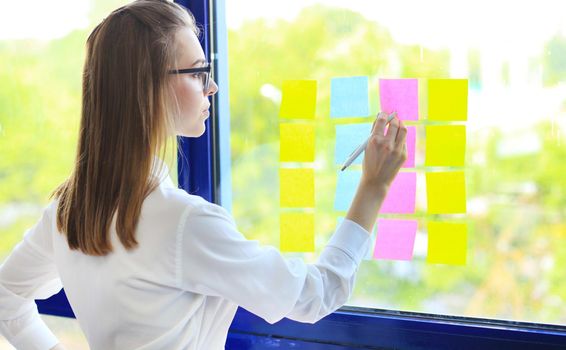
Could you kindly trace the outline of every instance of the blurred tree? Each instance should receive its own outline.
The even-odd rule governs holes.
[[[543,81],[546,86],[557,85],[555,84],[566,82],[566,64],[564,64],[566,56],[566,37],[557,34],[546,43],[544,52],[542,56],[543,74]]]
[[[3,244],[0,251],[0,262],[12,247],[7,243],[19,241],[24,233],[23,227],[31,227],[39,217],[41,209],[47,202],[50,192],[69,175],[74,161],[80,116],[82,66],[86,39],[90,29],[74,31],[62,38],[46,41],[30,40],[6,40],[0,42],[0,124],[0,234]],[[105,15],[125,1],[106,0],[97,1],[94,5],[97,10],[91,13],[90,19],[93,24],[98,24],[103,13]],[[36,216],[30,215],[29,203],[36,207]],[[9,213],[9,217],[1,218]]]

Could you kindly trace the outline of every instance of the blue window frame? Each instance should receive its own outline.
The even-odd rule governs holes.
[[[344,307],[314,324],[304,324],[286,319],[272,325],[243,309],[239,309],[229,331],[226,348],[244,350],[277,348],[342,350],[347,349],[543,349],[566,349],[566,327],[543,325],[528,323],[454,317],[349,307]],[[230,166],[227,49],[225,15],[225,0],[203,0],[187,1],[176,1],[188,8],[203,27],[201,42],[206,53],[214,63],[216,80],[221,88],[211,101],[212,117],[207,120],[205,135],[197,139],[180,138],[179,141],[192,166],[188,167],[188,160],[178,156],[178,172],[179,186],[191,193],[199,195],[208,200],[221,204],[229,210],[231,201],[229,171]],[[66,317],[75,317],[63,290],[49,299],[36,301],[40,313]]]

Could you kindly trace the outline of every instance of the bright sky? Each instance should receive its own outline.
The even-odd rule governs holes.
[[[226,0],[227,25],[231,28],[236,28],[246,19],[262,17],[271,19],[280,18],[291,20],[305,7],[318,3],[339,7],[346,7],[363,14],[367,18],[378,22],[388,27],[398,42],[419,44],[433,48],[440,46],[452,46],[465,42],[469,45],[485,46],[490,43],[494,45],[506,41],[521,40],[521,46],[533,51],[542,38],[546,38],[560,30],[566,36],[566,1],[560,0],[517,1],[505,0],[471,0],[466,2],[450,0],[348,0],[289,0],[285,1],[265,0]],[[47,39],[63,36],[75,28],[82,28],[88,25],[88,14],[91,0],[37,0],[17,1],[3,0],[0,4],[0,40],[12,38],[34,38]]]
[[[280,18],[291,20],[299,13],[302,8],[317,3],[338,7],[348,8],[362,14],[366,17],[388,27],[397,42],[412,44],[420,44],[431,48],[456,45],[463,42],[475,46],[485,46],[487,42],[493,45],[510,40],[521,40],[523,46],[537,46],[541,41],[560,30],[566,36],[566,1],[560,0],[515,1],[507,0],[475,0],[471,1],[437,0],[348,0],[298,0],[276,1],[246,0],[226,0],[227,25],[231,28],[237,28],[245,19],[262,17],[271,19]]]
[[[1,0],[0,5],[0,40],[29,38],[44,39],[63,37],[75,28],[85,28],[88,24],[88,14],[90,6],[90,1],[86,0],[29,0],[25,1],[15,0]]]

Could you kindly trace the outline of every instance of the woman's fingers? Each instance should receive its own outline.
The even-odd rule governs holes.
[[[372,135],[375,131],[376,126],[378,121],[380,118],[384,118],[384,114],[386,113],[382,112],[379,112],[376,119],[373,123],[372,126],[371,131]]]
[[[399,122],[399,126],[397,134],[395,140],[395,145],[397,149],[402,150],[406,142],[407,129],[405,125],[400,121]]]
[[[396,152],[400,157],[399,161],[400,160],[402,164],[407,158],[406,139],[407,133],[407,129],[405,125],[400,121],[400,124],[397,136],[395,142],[395,149],[398,151]]]
[[[385,127],[387,122],[387,114],[385,113],[380,113],[374,128],[373,129],[372,133],[375,137],[375,135],[383,136],[385,131]]]
[[[400,120],[395,117],[389,124],[389,126],[386,134],[385,137],[390,146],[395,146],[396,142],[396,138],[398,133],[399,127],[399,121]]]

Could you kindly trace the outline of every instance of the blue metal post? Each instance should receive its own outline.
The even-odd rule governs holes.
[[[216,200],[216,194],[214,180],[216,177],[214,173],[215,169],[214,141],[215,123],[214,116],[216,112],[214,101],[211,101],[211,118],[208,118],[205,123],[206,128],[205,132],[201,137],[197,138],[178,137],[179,146],[182,150],[178,155],[178,179],[179,187],[185,189],[188,193],[198,195],[211,202]],[[194,1],[180,0],[176,2],[185,7],[194,15],[197,25],[201,25],[202,33],[200,39],[203,50],[208,58],[213,59],[211,50],[210,29],[210,17],[209,4],[206,0]]]

